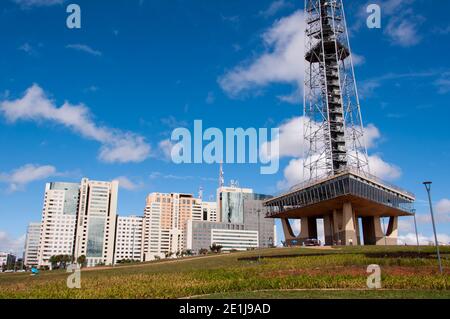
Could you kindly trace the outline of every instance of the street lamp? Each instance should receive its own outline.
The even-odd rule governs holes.
[[[424,184],[428,194],[429,203],[430,207],[430,211],[431,215],[432,223],[434,234],[436,246],[440,273],[442,274],[443,272],[440,254],[439,248],[439,244],[438,242],[436,229],[434,217],[433,210],[431,195],[431,184],[433,183],[428,181],[423,183]]]
[[[261,237],[260,232],[260,217],[261,209],[257,209],[258,219],[258,262],[260,261],[261,255],[261,250],[260,252],[261,245],[260,241]]]
[[[420,246],[418,234],[418,231],[416,219],[416,212],[414,209],[414,215],[413,213],[414,221],[415,230],[417,245],[418,252],[420,255]]]

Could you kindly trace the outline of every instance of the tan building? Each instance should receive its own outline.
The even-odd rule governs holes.
[[[115,229],[118,194],[118,181],[109,182],[97,181],[91,181],[85,178],[81,181],[79,206],[76,233],[75,258],[84,255],[86,258],[88,266],[94,266],[100,264],[110,265],[114,263],[114,251]]]
[[[143,260],[148,261],[157,258],[163,258],[168,255],[183,251],[186,247],[186,226],[188,220],[200,221],[210,219],[217,220],[217,211],[215,203],[204,202],[190,194],[186,194],[172,193],[168,194],[160,193],[153,193],[148,195],[146,202],[144,221],[144,236],[142,251]]]

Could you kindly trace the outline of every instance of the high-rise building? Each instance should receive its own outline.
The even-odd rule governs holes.
[[[80,185],[75,183],[47,183],[45,188],[44,205],[42,215],[38,254],[38,264],[41,266],[49,266],[49,258],[56,255],[73,255],[77,212],[78,208],[79,190]]]
[[[143,217],[139,216],[128,216],[130,217],[117,216],[115,243],[115,258],[114,256],[115,263],[125,260],[142,261],[142,253],[143,231]]]
[[[271,196],[254,193],[252,189],[246,188],[240,188],[235,186],[225,187],[221,186],[217,191],[218,197],[217,196],[218,215],[221,216],[221,223],[243,224],[245,226],[245,230],[254,231],[258,231],[259,241],[258,239],[259,247],[270,247],[276,243],[275,232],[275,222],[271,219],[265,218],[267,213],[267,209],[263,204],[264,200],[268,200]]]
[[[142,252],[144,261],[152,260],[157,257],[162,258],[169,254],[174,254],[185,249],[186,243],[186,224],[188,220],[200,221],[213,220],[217,220],[217,209],[215,203],[205,202],[198,198],[194,198],[192,194],[186,194],[172,193],[168,194],[158,193],[153,193],[148,195],[146,202],[144,221],[144,238]]]
[[[266,207],[264,207],[262,199],[248,199],[244,201],[244,224],[246,230],[252,230],[258,232],[258,243],[260,248],[268,248],[273,247],[276,243],[276,231],[275,224],[273,219],[265,218],[268,211]]]
[[[84,255],[88,266],[94,266],[100,264],[112,265],[114,262],[114,251],[115,229],[118,194],[118,181],[109,182],[99,181],[94,181],[84,178],[81,182],[79,204],[76,233],[75,256],[77,258]]]
[[[38,266],[39,262],[39,243],[40,239],[41,223],[31,223],[28,225],[27,232],[24,250],[24,265],[27,267]]]
[[[220,221],[224,223],[244,223],[244,207],[243,203],[245,198],[249,198],[249,195],[253,195],[253,190],[246,188],[241,188],[232,186],[228,187],[222,186],[217,190],[217,205],[220,218]]]

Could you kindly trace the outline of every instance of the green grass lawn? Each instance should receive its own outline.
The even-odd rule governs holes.
[[[63,271],[43,272],[37,276],[32,276],[28,273],[14,274],[0,274],[0,298],[179,298],[195,296],[202,298],[450,298],[449,248],[443,248],[443,261],[446,271],[443,276],[438,273],[437,262],[433,255],[424,254],[419,258],[413,254],[418,250],[414,247],[350,247],[328,250],[297,248],[273,249],[167,261],[162,261],[103,269],[86,269],[81,272],[81,289],[68,289],[66,285],[68,274]],[[381,266],[383,291],[368,291],[366,285],[367,276],[366,269],[369,264],[377,264]],[[421,248],[422,253],[433,253],[433,247]],[[253,258],[261,255],[262,259]]]

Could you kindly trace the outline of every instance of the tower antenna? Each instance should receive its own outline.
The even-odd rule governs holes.
[[[350,170],[364,174],[369,173],[368,157],[365,143],[363,126],[357,89],[342,0],[305,0],[305,23],[306,21],[304,100],[304,114],[306,121],[304,128],[304,138],[308,145],[304,163],[304,179],[313,180],[329,176],[333,176]]]
[[[224,185],[224,176],[223,167],[223,163],[221,160],[220,165],[219,182],[219,188],[222,188]]]

